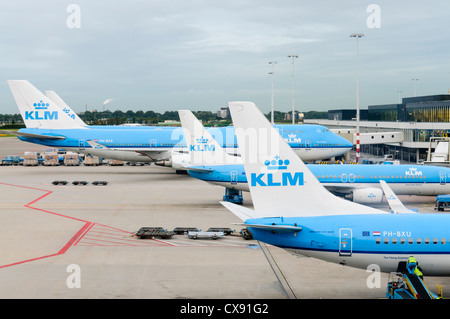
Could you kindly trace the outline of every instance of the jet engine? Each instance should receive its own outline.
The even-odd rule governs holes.
[[[359,189],[355,189],[349,194],[345,196],[345,198],[351,200],[351,201],[363,204],[372,204],[381,203],[383,198],[383,193],[382,189],[376,188],[363,188]]]
[[[164,160],[155,162],[154,164],[157,166],[173,167],[172,166],[172,159],[167,159],[169,160]]]

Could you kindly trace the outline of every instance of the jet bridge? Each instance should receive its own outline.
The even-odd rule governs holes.
[[[450,142],[449,144],[450,138],[448,137],[431,137],[428,149],[427,159],[424,163],[428,165],[450,166],[450,160],[449,156],[450,152]],[[434,152],[431,151],[434,147]]]

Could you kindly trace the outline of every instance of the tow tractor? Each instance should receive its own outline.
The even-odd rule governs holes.
[[[223,195],[223,200],[227,202],[230,202],[236,204],[243,204],[243,200],[242,191],[229,188],[226,188],[225,193],[224,197]]]
[[[445,211],[443,210],[450,207],[450,195],[438,195],[436,198],[435,206],[434,209],[440,211]]]
[[[386,292],[386,297],[389,299],[438,299],[442,298],[442,287],[438,285],[439,292],[437,296],[429,290],[426,286],[421,278],[415,274],[411,274],[403,272],[392,272],[389,276],[388,284]],[[391,277],[396,277],[397,277],[397,280],[394,278],[391,281]]]

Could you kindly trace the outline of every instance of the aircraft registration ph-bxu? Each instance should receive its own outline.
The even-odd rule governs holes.
[[[450,169],[446,167],[419,165],[364,165],[334,164],[329,165],[307,164],[308,168],[326,189],[339,196],[343,196],[355,202],[366,204],[381,203],[383,199],[383,191],[379,180],[385,180],[396,195],[431,195],[450,194],[450,188]],[[190,110],[180,110],[179,114],[189,151],[183,160],[186,168],[191,176],[209,183],[226,187],[227,191],[224,200],[228,194],[234,194],[229,190],[249,191],[248,177],[244,169],[241,158],[228,155],[203,126]],[[263,169],[251,180],[253,186],[273,186],[278,184],[275,180],[266,179],[266,173],[282,168],[287,165],[278,156],[265,161]],[[232,202],[236,197],[230,196]]]
[[[139,162],[152,162],[170,159],[174,147],[185,148],[184,135],[180,127],[139,126],[135,127],[115,126],[88,126],[52,91],[47,92],[47,97],[26,80],[10,80],[8,82],[25,124],[26,128],[13,133],[24,141],[72,151],[94,155],[105,158]],[[345,139],[331,132],[325,127],[318,125],[278,125],[277,127],[283,136],[302,158],[306,160],[319,160],[341,155],[352,148],[352,144]],[[236,155],[237,147],[237,141],[233,127],[209,128],[208,130],[229,153]]]
[[[227,202],[221,203],[243,221],[243,225],[251,229],[254,239],[287,249],[292,252],[336,263],[364,269],[373,264],[378,265],[382,272],[395,272],[401,263],[407,261],[409,256],[413,256],[419,261],[424,275],[450,276],[450,215],[441,213],[432,214],[412,213],[402,213],[394,214],[349,201],[334,195],[327,190],[272,126],[252,102],[233,102],[229,105],[246,174],[249,178],[249,184],[254,210]],[[250,144],[243,132],[256,129],[257,140]],[[272,161],[275,157],[279,157],[278,168],[267,170],[267,161]],[[254,182],[261,172],[265,172],[265,176],[261,178],[265,183]],[[269,147],[276,143],[279,147],[275,152]],[[266,134],[262,140],[259,133],[265,130]]]

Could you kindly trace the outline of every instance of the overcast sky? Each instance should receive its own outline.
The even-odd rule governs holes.
[[[101,108],[105,99],[114,99],[106,107],[111,110],[151,110],[159,112],[182,109],[217,111],[229,101],[243,100],[254,101],[265,113],[270,112],[272,67],[268,62],[275,61],[274,90],[275,110],[291,111],[292,64],[287,55],[294,54],[300,56],[295,61],[295,106],[300,111],[356,108],[356,40],[349,35],[356,32],[366,35],[359,40],[360,72],[360,108],[376,104],[397,103],[400,90],[402,97],[413,96],[415,77],[417,95],[447,94],[450,87],[450,2],[443,0],[426,1],[302,0],[179,0],[78,1],[0,0],[0,113],[19,113],[6,81],[10,79],[26,79],[42,91],[53,89],[77,112]],[[376,4],[381,11],[367,12],[369,4]],[[71,4],[76,4],[80,14],[72,10]]]

